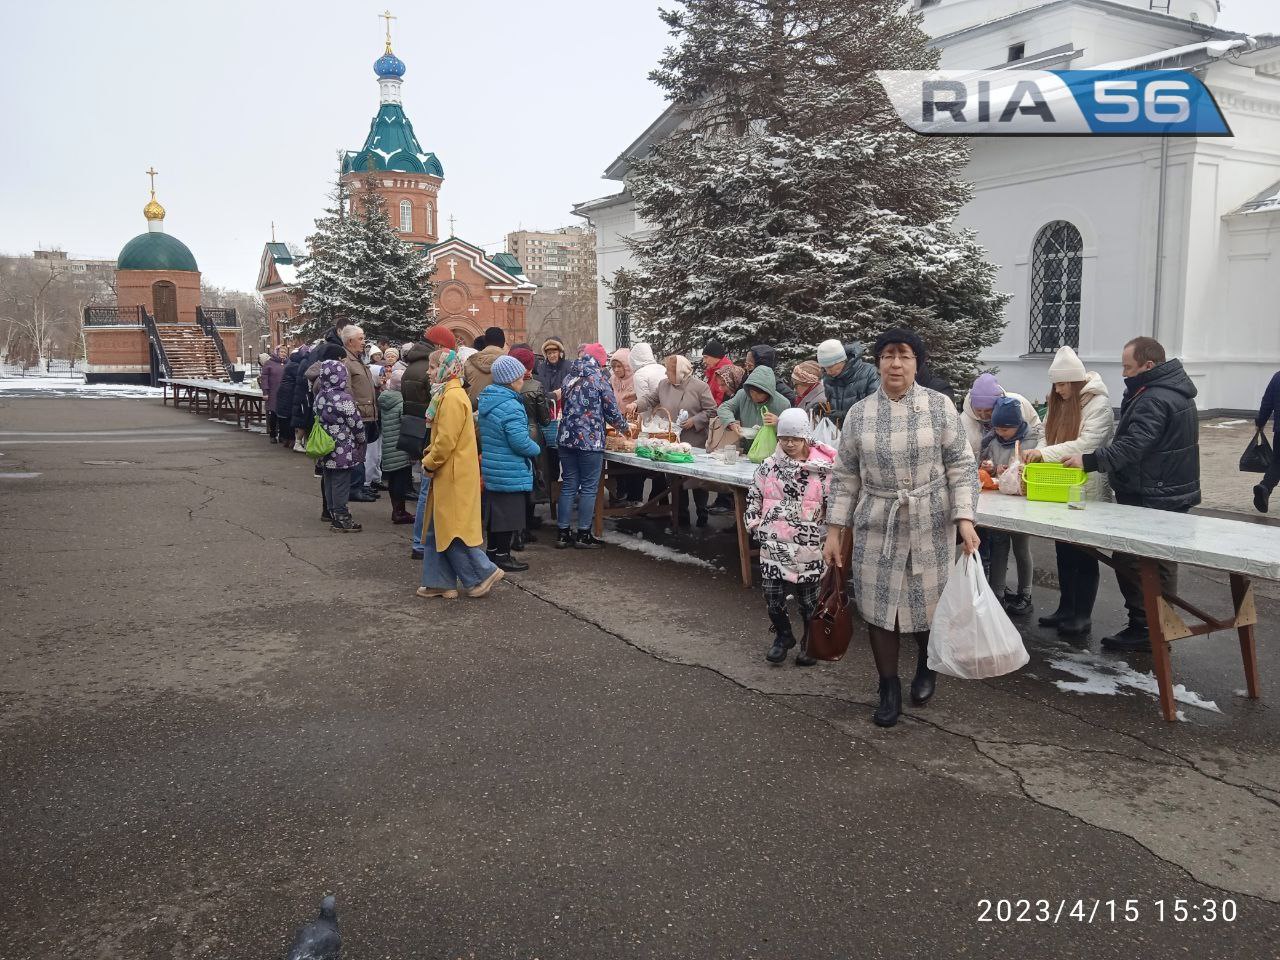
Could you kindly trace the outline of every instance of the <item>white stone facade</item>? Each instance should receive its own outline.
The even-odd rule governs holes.
[[[1119,356],[1127,339],[1152,334],[1184,362],[1199,388],[1202,410],[1255,409],[1265,385],[1280,365],[1280,202],[1243,213],[1244,204],[1280,183],[1280,37],[1247,38],[1215,29],[1215,0],[1172,0],[1172,15],[1151,12],[1144,0],[939,0],[923,6],[924,25],[941,50],[943,67],[987,69],[1021,52],[1017,65],[1042,69],[1077,69],[1151,58],[1151,65],[1195,70],[1212,90],[1235,135],[1231,138],[980,138],[964,175],[974,184],[974,197],[961,213],[960,224],[972,228],[999,268],[997,286],[1011,295],[1004,338],[985,355],[1007,388],[1039,399],[1046,395],[1049,354],[1032,353],[1031,317],[1035,238],[1047,224],[1065,220],[1079,231],[1082,244],[1078,350],[1086,365],[1102,374],[1117,401],[1123,390]],[[597,227],[599,274],[604,279],[631,260],[621,238],[642,229],[626,190],[578,208]],[[642,155],[663,132],[661,121],[617,160],[605,175],[625,181],[626,157]],[[611,346],[615,322],[602,286],[600,339]]]

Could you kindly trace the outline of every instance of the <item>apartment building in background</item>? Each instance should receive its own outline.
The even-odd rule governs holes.
[[[580,226],[569,226],[550,231],[518,230],[507,235],[507,251],[515,256],[524,267],[526,277],[540,287],[570,294],[596,290],[596,235],[591,229]]]

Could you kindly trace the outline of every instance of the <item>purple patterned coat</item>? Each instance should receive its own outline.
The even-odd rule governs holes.
[[[320,373],[316,380],[313,408],[320,423],[337,444],[333,452],[319,461],[321,468],[339,470],[353,467],[365,459],[365,430],[354,399],[348,390],[349,376],[344,363],[336,360],[325,360],[320,365]]]

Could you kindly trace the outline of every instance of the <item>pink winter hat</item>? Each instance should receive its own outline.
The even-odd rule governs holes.
[[[599,365],[603,368],[607,366],[608,360],[607,352],[601,343],[597,342],[585,345],[584,349],[584,353],[596,360]]]
[[[970,391],[970,408],[976,410],[990,410],[994,408],[997,400],[1005,394],[995,376],[989,373],[984,373],[975,380]]]

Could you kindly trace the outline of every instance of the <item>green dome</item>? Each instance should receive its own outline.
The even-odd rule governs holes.
[[[193,255],[187,246],[177,239],[165,233],[157,231],[140,234],[128,242],[121,251],[117,259],[117,270],[167,270],[195,272],[199,269]]]

